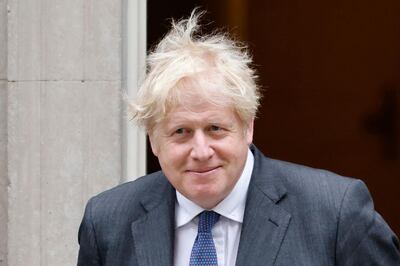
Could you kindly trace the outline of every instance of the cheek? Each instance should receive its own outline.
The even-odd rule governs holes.
[[[167,147],[163,149],[162,148],[162,152],[160,152],[158,158],[161,166],[164,171],[164,172],[171,171],[178,171],[185,165],[187,156],[186,157],[184,152],[176,148],[172,147]]]

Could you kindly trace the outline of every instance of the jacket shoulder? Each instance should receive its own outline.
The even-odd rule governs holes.
[[[124,183],[93,196],[89,201],[88,205],[90,205],[93,213],[97,213],[101,212],[100,216],[108,213],[111,215],[115,215],[115,213],[110,213],[119,210],[123,212],[128,211],[139,210],[141,200],[147,197],[151,194],[157,193],[157,189],[160,189],[160,193],[163,186],[168,183],[161,171],[143,176],[133,181]]]
[[[310,167],[302,165],[264,157],[259,165],[259,169],[254,169],[257,173],[263,176],[267,179],[272,179],[268,183],[280,188],[285,194],[285,200],[282,201],[282,206],[288,210],[292,211],[299,214],[305,214],[306,216],[310,213],[317,214],[321,214],[336,220],[340,212],[341,205],[346,194],[352,186],[360,185],[365,187],[365,184],[360,180],[339,175],[330,171]]]
[[[335,190],[339,189],[340,190],[345,189],[353,182],[359,182],[355,178],[343,176],[333,172],[326,170],[311,167],[289,162],[282,161],[274,159],[266,158],[269,162],[269,167],[272,167],[275,174],[279,176],[282,181],[290,188],[296,188],[300,189],[302,188],[308,190],[320,189]]]

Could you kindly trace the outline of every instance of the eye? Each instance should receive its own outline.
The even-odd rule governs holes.
[[[177,135],[181,136],[182,135],[186,135],[191,133],[191,130],[188,128],[177,128],[177,130],[176,128],[174,132],[173,130],[173,135]]]
[[[177,134],[183,134],[185,131],[185,129],[183,128],[179,128],[174,132]]]
[[[220,131],[221,129],[221,127],[214,125],[213,124],[210,128],[210,131]]]

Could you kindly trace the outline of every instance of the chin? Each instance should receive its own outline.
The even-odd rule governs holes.
[[[194,202],[201,207],[207,210],[209,210],[215,207],[220,201],[214,200],[216,201],[213,201],[209,199],[206,200],[197,202]]]
[[[205,191],[195,191],[197,192],[196,195],[190,199],[198,205],[206,209],[211,209],[217,205],[219,203],[226,197],[222,196],[221,197],[221,192]]]

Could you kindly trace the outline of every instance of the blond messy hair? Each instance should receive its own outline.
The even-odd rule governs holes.
[[[182,103],[182,96],[191,92],[186,92],[185,82],[195,79],[202,73],[212,72],[220,77],[221,84],[217,91],[210,91],[206,85],[195,92],[202,99],[217,105],[233,108],[245,126],[255,117],[259,106],[260,96],[259,89],[257,85],[255,72],[251,67],[252,60],[245,46],[241,45],[229,38],[226,34],[218,33],[203,36],[199,34],[200,28],[198,21],[205,12],[199,12],[195,9],[189,18],[176,22],[172,20],[172,27],[168,34],[164,37],[147,57],[147,65],[148,73],[138,92],[136,99],[130,102],[129,110],[134,121],[140,126],[144,127],[149,132],[165,117],[170,109]]]

